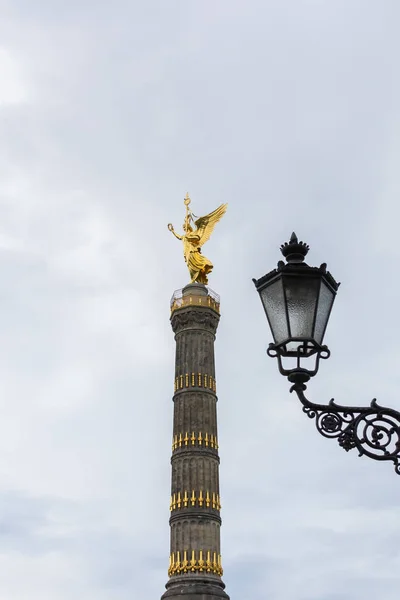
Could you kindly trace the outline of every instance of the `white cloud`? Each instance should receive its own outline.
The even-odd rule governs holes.
[[[0,46],[0,78],[1,82],[0,93],[0,109],[12,105],[19,105],[25,103],[28,99],[29,95],[27,82],[20,64],[8,49]]]
[[[397,482],[392,466],[361,459],[320,437],[264,351],[270,336],[251,280],[276,266],[279,245],[294,230],[311,245],[310,263],[325,262],[342,283],[326,340],[333,354],[310,386],[309,398],[324,403],[334,394],[338,403],[363,404],[376,395],[382,404],[398,405],[398,352],[393,313],[399,295],[396,235],[399,101],[397,3],[374,7],[361,3],[282,2],[154,3],[32,2],[15,1],[0,24],[0,165],[0,506],[5,516],[1,530],[0,596],[8,600],[65,600],[79,596],[82,600],[161,596],[167,576],[169,471],[175,341],[168,321],[170,295],[188,280],[180,246],[165,228],[168,221],[181,228],[184,193],[190,192],[195,213],[205,213],[227,200],[230,206],[205,252],[216,265],[210,284],[222,297],[222,316],[216,348],[221,450],[222,538],[226,588],[231,597],[336,600],[352,597],[395,599],[398,595]]]

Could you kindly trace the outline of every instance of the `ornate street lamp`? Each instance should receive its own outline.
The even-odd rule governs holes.
[[[400,412],[393,409],[379,406],[374,398],[369,407],[350,407],[338,405],[332,399],[328,405],[316,404],[308,400],[304,394],[306,387],[305,383],[318,372],[320,359],[327,359],[330,355],[330,351],[323,341],[330,314],[339,285],[327,270],[325,263],[318,267],[310,267],[303,261],[310,247],[298,239],[294,232],[289,241],[281,245],[281,251],[287,262],[279,261],[277,268],[257,280],[253,280],[262,302],[271,330],[274,342],[270,344],[267,352],[269,356],[277,358],[279,370],[293,384],[290,391],[295,391],[308,417],[315,420],[318,431],[327,438],[337,438],[340,446],[348,451],[356,447],[360,456],[364,455],[379,461],[393,460],[396,473],[400,475]]]

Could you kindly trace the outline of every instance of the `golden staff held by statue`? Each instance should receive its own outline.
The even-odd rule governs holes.
[[[184,258],[189,270],[191,279],[191,283],[197,282],[203,284],[208,284],[208,274],[213,270],[213,265],[209,259],[202,255],[201,248],[209,239],[213,231],[216,224],[226,212],[227,204],[222,204],[210,214],[199,218],[195,222],[194,216],[189,207],[191,201],[188,192],[184,200],[186,208],[185,221],[183,225],[184,234],[180,235],[175,232],[172,224],[168,223],[168,229],[174,234],[176,238],[183,241]],[[195,230],[192,225],[196,226]]]

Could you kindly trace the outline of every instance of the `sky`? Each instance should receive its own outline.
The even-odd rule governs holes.
[[[168,578],[170,470],[175,342],[169,321],[170,296],[189,281],[180,244],[166,228],[169,221],[181,232],[186,191],[190,192],[194,214],[204,215],[226,201],[229,207],[203,252],[215,265],[209,284],[221,297],[221,317],[216,344],[222,514],[222,558],[226,590],[233,600],[347,600],[351,598],[397,600],[400,583],[400,480],[390,463],[380,463],[345,452],[335,442],[320,437],[265,350],[272,339],[252,280],[273,269],[280,258],[279,247],[294,231],[310,245],[309,265],[324,263],[341,284],[325,339],[332,353],[308,388],[308,398],[322,404],[333,397],[341,404],[368,404],[372,398],[400,410],[399,281],[400,42],[398,0],[204,0],[200,1],[0,0],[0,593],[2,600],[153,600],[161,596]]]

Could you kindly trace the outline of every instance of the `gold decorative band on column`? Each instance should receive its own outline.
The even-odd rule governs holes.
[[[215,298],[210,295],[204,296],[197,295],[183,296],[181,290],[177,290],[171,300],[171,315],[176,309],[184,308],[190,306],[203,306],[212,308],[214,310],[219,314],[220,312],[220,304],[219,297],[214,293]]]
[[[174,383],[174,392],[179,390],[188,388],[193,387],[200,387],[211,390],[216,392],[216,380],[211,376],[207,374],[201,373],[186,373],[176,377]]]
[[[217,437],[212,434],[204,433],[206,434],[192,432],[190,435],[187,431],[183,437],[183,433],[177,434],[173,437],[172,452],[178,448],[182,448],[192,446],[200,446],[209,447],[218,450],[219,446],[218,444]]]
[[[220,497],[218,493],[208,491],[204,492],[201,490],[196,494],[193,489],[191,493],[186,490],[183,493],[179,492],[171,496],[170,505],[170,510],[171,512],[179,509],[191,507],[202,507],[211,508],[220,511],[221,509]]]
[[[221,561],[221,555],[214,552],[201,550],[197,551],[193,550],[189,551],[184,550],[181,554],[180,550],[171,554],[169,560],[169,565],[168,574],[169,576],[192,572],[200,572],[213,573],[222,576],[223,572]]]

